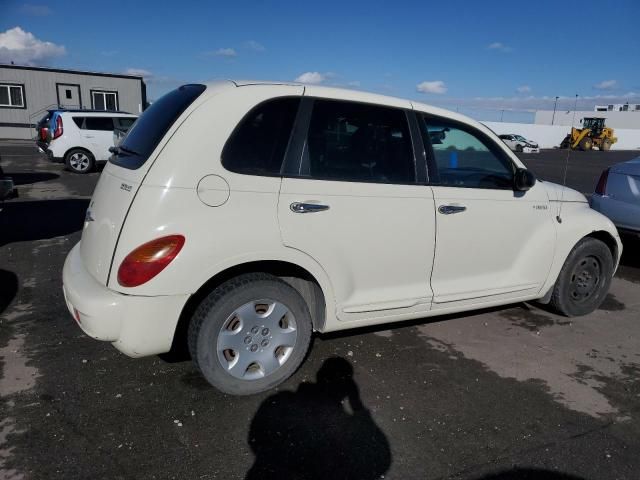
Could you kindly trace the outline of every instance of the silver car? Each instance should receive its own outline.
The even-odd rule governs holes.
[[[590,201],[591,207],[610,218],[619,230],[624,233],[631,233],[640,236],[640,157],[615,165],[603,171]]]

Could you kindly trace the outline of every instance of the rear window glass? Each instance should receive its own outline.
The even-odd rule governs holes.
[[[206,85],[194,84],[189,84],[180,87],[168,93],[152,104],[136,121],[120,145],[121,149],[119,154],[111,157],[110,162],[122,167],[130,169],[138,169],[143,165],[161,140],[177,119],[206,88]]]

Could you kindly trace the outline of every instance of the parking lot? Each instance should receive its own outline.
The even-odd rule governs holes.
[[[608,297],[598,312],[571,320],[526,303],[477,312],[318,336],[303,367],[278,390],[244,398],[220,394],[203,380],[191,362],[183,359],[154,357],[132,360],[117,352],[110,344],[94,341],[81,332],[65,308],[61,287],[61,271],[65,255],[79,239],[85,211],[99,174],[75,175],[50,162],[27,142],[0,146],[0,165],[17,183],[20,196],[3,204],[0,220],[0,477],[9,479],[98,478],[120,479],[315,478],[597,479],[638,479],[640,459],[640,240],[624,237],[625,252]],[[588,194],[606,166],[635,157],[639,152],[571,152],[566,184]],[[539,178],[562,183],[567,151],[551,150],[521,157]]]

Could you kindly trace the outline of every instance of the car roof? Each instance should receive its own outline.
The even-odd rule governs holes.
[[[207,89],[212,91],[212,93],[229,88],[250,88],[254,86],[298,86],[305,89],[304,95],[315,96],[367,103],[372,103],[391,107],[412,108],[418,111],[437,116],[470,124],[486,132],[491,130],[477,121],[459,113],[413,100],[374,93],[355,89],[306,84],[293,81],[237,80],[228,79],[215,81],[206,83]]]
[[[53,112],[64,113],[80,113],[91,116],[133,116],[137,117],[137,115],[122,111],[111,111],[99,110],[77,109],[69,110],[56,110]]]

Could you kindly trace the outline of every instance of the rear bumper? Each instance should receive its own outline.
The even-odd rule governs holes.
[[[139,357],[167,352],[170,350],[177,322],[189,295],[163,296],[137,296],[120,294],[97,282],[84,266],[80,254],[79,243],[68,254],[63,270],[63,292],[69,311],[84,332],[95,339],[111,342],[117,349],[131,357]]]

